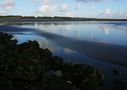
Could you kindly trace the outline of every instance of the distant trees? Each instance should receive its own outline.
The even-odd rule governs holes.
[[[30,21],[28,20],[33,21],[127,21],[127,19],[115,19],[101,18],[92,18],[78,17],[67,17],[53,16],[55,17],[43,16],[42,17],[40,16],[36,17],[32,16],[27,16],[13,15],[15,16],[11,15],[7,15],[9,16],[0,16],[0,20],[6,21],[7,19],[9,23],[9,20],[13,19],[13,22],[17,20]]]

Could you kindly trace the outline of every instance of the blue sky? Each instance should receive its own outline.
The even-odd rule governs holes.
[[[127,18],[127,4],[126,6],[127,0],[0,0],[0,15],[14,15],[31,16],[63,16],[78,17],[82,17],[105,18]]]

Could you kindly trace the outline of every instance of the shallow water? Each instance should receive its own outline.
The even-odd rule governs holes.
[[[54,55],[57,55],[65,59],[66,61],[74,63],[82,63],[90,65],[97,68],[99,70],[103,72],[105,76],[104,85],[103,89],[108,90],[112,89],[111,88],[112,82],[113,80],[122,79],[127,79],[127,28],[127,22],[40,22],[33,23],[30,22],[26,23],[17,23],[5,24],[8,25],[12,25],[10,26],[0,26],[0,31],[7,32],[12,34],[18,39],[20,43],[24,42],[28,40],[34,40],[38,41],[41,47],[44,48],[48,48],[52,51]],[[116,69],[121,72],[121,75],[117,76],[113,74],[113,69]]]

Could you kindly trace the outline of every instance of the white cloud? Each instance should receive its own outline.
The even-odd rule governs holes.
[[[7,13],[4,11],[0,11],[0,15],[5,15]]]
[[[112,10],[110,8],[106,8],[104,12],[105,15],[111,15],[112,14]]]
[[[61,7],[60,12],[65,12],[69,10],[69,6],[67,4],[63,4]]]
[[[103,11],[102,11],[100,15],[108,17],[111,17],[113,13],[112,12],[111,8],[107,8]]]
[[[116,18],[126,18],[127,20],[127,10],[124,11],[115,13],[112,15],[112,16]]]
[[[5,0],[5,2],[3,4],[3,8],[8,9],[6,10],[11,9],[14,7],[14,0]]]
[[[99,10],[98,14],[99,13],[97,17],[100,18],[114,18],[117,19],[115,18],[120,19],[127,19],[127,10],[121,11],[116,11],[116,12],[112,10],[114,9],[109,8],[107,8],[102,11]]]
[[[9,11],[10,13],[10,10],[14,7],[15,3],[14,0],[5,0],[1,3],[0,8],[0,15],[6,15]]]
[[[36,3],[37,2],[41,2],[45,4],[47,4],[52,0],[32,0],[32,2]]]
[[[48,5],[42,5],[38,10],[38,12],[44,14],[49,14],[47,15],[51,14],[56,10],[57,6],[55,5],[50,5],[46,4]]]
[[[66,15],[68,17],[76,17],[76,15],[75,14],[71,12],[67,12]]]
[[[103,0],[78,0],[76,1],[83,2],[87,2],[85,3],[90,2],[96,2],[105,1]]]
[[[43,0],[44,3],[47,4],[49,3],[49,0]]]
[[[120,16],[120,17],[124,18],[122,17],[127,18],[127,11],[125,11],[121,13]]]
[[[58,6],[50,4],[44,4],[36,11],[39,13],[43,15],[54,16],[57,14],[58,15],[59,14],[61,16],[74,16],[74,14],[70,13],[69,10],[69,6],[66,4],[61,5],[63,6]]]
[[[10,9],[14,7],[14,0],[4,0],[4,1],[1,5],[2,8],[6,9]]]
[[[79,10],[81,6],[80,3],[77,3],[75,7],[76,10]]]

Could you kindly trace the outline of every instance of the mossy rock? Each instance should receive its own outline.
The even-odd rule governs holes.
[[[102,76],[100,72],[94,68],[90,66],[82,64],[71,64],[66,62],[61,58],[57,56],[53,56],[52,52],[49,49],[45,48],[47,49],[40,48],[38,42],[34,41],[28,41],[21,44],[17,44],[17,40],[11,35],[3,33],[0,33],[0,88],[3,90],[58,90],[74,90],[74,88],[78,88],[80,90],[84,90],[82,89],[88,90],[92,90],[93,87],[94,89],[95,90],[99,90],[100,84],[102,80]],[[50,72],[53,71],[53,74],[46,74]]]
[[[102,82],[102,76],[100,72],[94,68],[90,66],[82,64],[65,64],[63,68],[63,72],[62,70],[63,74],[63,78],[64,78],[69,81],[73,83],[71,84],[73,84],[78,88],[83,87],[83,85],[84,81],[96,81],[96,86],[100,87],[100,85]],[[92,87],[90,88],[94,87],[93,84],[94,83],[90,83],[88,82],[88,84]]]
[[[54,76],[46,76],[45,78],[44,76],[44,80],[43,89],[41,90],[72,90],[73,89],[73,85],[69,83],[65,80]]]

